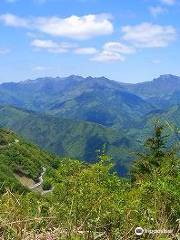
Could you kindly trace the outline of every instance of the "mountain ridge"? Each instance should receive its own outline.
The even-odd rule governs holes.
[[[72,76],[63,79],[59,78],[46,78],[20,83],[13,83],[0,85],[0,105],[11,105],[39,112],[45,112],[52,115],[56,115],[65,118],[75,119],[94,122],[107,126],[117,125],[118,122],[125,127],[132,124],[134,116],[140,118],[145,113],[152,110],[153,106],[135,94],[130,92],[120,84],[114,81],[104,78],[91,78],[93,77],[84,78],[76,76]]]
[[[119,83],[104,77],[98,78],[75,76],[74,75],[67,78],[40,78],[36,80],[30,80],[18,83],[5,83],[0,85],[0,127],[9,127],[24,137],[47,150],[57,154],[91,162],[96,161],[97,150],[101,149],[104,144],[107,145],[107,151],[120,166],[125,162],[128,166],[132,159],[128,157],[128,149],[133,152],[137,146],[137,140],[141,134],[145,134],[142,129],[153,117],[170,116],[174,123],[178,123],[178,116],[179,110],[173,112],[173,106],[180,105],[180,97],[179,92],[174,83],[179,82],[180,78],[172,75],[163,75],[159,78],[150,82],[153,87],[149,89],[149,82],[148,82],[136,85],[136,89],[129,89],[131,85]],[[156,84],[164,81],[170,81],[168,88],[172,88],[168,97],[163,91],[163,89],[155,87],[156,91],[154,93],[154,83]],[[143,96],[139,96],[136,92],[140,91]],[[157,91],[161,91],[163,94],[161,97]],[[156,96],[151,98],[152,93]],[[164,83],[160,85],[164,88]],[[143,85],[143,94],[141,87]]]
[[[175,78],[179,80],[180,76],[173,74],[165,73],[167,74],[162,74],[157,77],[156,77],[151,80],[150,80],[139,82],[131,83],[133,82],[125,82],[117,80],[112,79],[104,76],[95,77],[90,75],[85,77],[80,75],[71,75],[62,77],[60,76],[53,77],[49,76],[40,77],[33,79],[29,79],[17,81],[10,81],[2,82],[1,81],[0,86],[3,84],[19,84],[19,83],[23,84],[35,82],[34,83],[38,82],[36,81],[46,80],[50,80],[48,79],[55,80],[60,80],[60,81],[69,79],[84,80],[95,80],[93,79],[102,80],[107,80],[113,82],[115,82],[121,85],[135,85],[147,83],[151,82],[155,82],[159,80],[165,79],[169,80],[173,78]]]

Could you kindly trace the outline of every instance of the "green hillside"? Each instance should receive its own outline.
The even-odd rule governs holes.
[[[62,156],[79,159],[88,162],[94,162],[97,158],[97,150],[102,149],[102,145],[106,145],[107,154],[111,155],[116,164],[116,168],[119,172],[124,174],[124,167],[129,168],[134,157],[132,153],[139,149],[138,142],[143,140],[149,132],[150,126],[155,118],[162,118],[179,126],[179,77],[168,75],[163,75],[151,82],[134,84],[124,84],[109,80],[103,77],[99,78],[72,76],[65,78],[44,78],[16,83],[5,83],[0,85],[0,92],[1,96],[0,101],[3,105],[0,108],[0,126],[12,129],[19,134],[44,149]],[[12,104],[11,108],[8,104]]]
[[[54,117],[43,114],[37,114],[33,112],[25,111],[17,108],[11,107],[0,107],[0,127],[7,127],[15,131],[27,139],[37,144],[41,147],[49,151],[60,155],[83,160],[90,162],[96,161],[97,155],[97,150],[102,149],[103,144],[106,144],[108,154],[112,155],[113,158],[117,163],[119,170],[123,162],[127,162],[128,166],[128,156],[129,152],[128,149],[132,144],[131,139],[124,135],[123,130],[116,130],[102,126],[103,125],[88,122],[80,121],[76,121]]]
[[[144,116],[144,118],[129,129],[114,129],[90,122],[70,120],[43,114],[38,114],[31,111],[27,111],[13,107],[1,106],[0,109],[0,126],[3,127],[9,128],[15,131],[25,138],[35,143],[42,148],[59,155],[65,157],[80,159],[87,162],[95,162],[97,158],[97,150],[103,149],[102,148],[105,143],[107,152],[113,159],[116,163],[116,169],[123,175],[126,167],[128,169],[134,157],[133,152],[139,149],[139,141],[142,141],[150,132],[151,127],[154,120],[159,118],[165,121],[169,121],[173,125],[179,126],[179,106],[175,106],[166,110],[154,111]]]
[[[168,144],[168,135],[167,128],[159,122],[157,122],[151,135],[149,135],[143,143],[142,151],[139,151],[136,156],[136,160],[131,169],[131,173],[130,178],[125,179],[117,175],[113,170],[113,163],[111,158],[103,151],[99,152],[98,163],[86,164],[81,161],[69,159],[64,159],[57,161],[53,169],[49,168],[46,174],[45,181],[45,186],[52,184],[51,191],[41,195],[33,192],[24,193],[24,194],[13,193],[8,190],[3,194],[0,194],[0,237],[5,240],[60,239],[64,240],[69,239],[75,240],[118,239],[139,239],[135,234],[135,230],[139,225],[144,229],[150,229],[140,237],[142,240],[153,239],[161,240],[178,239],[179,235],[178,221],[180,214],[180,203],[179,205],[180,193],[179,189],[180,183],[179,158],[174,144]],[[155,235],[151,233],[152,229],[158,229],[163,230]],[[23,142],[18,149],[20,154],[24,153]],[[2,135],[6,137],[11,133],[6,131],[1,131]],[[10,138],[13,142],[18,138],[12,134]],[[1,144],[5,145],[6,141],[4,139]],[[24,161],[22,161],[20,166],[24,166]],[[164,228],[168,230],[168,233],[164,232]]]
[[[0,129],[0,170],[1,168],[0,175],[0,192],[3,192],[6,187],[10,188],[14,191],[25,191],[25,189],[16,178],[15,175],[16,174],[19,176],[25,176],[32,179],[36,181],[41,173],[44,166],[48,165],[53,161],[53,157],[49,154],[41,150],[36,146],[32,144],[26,142],[20,137],[10,130]]]

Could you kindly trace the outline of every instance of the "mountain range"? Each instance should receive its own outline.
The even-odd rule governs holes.
[[[41,147],[53,153],[92,162],[96,161],[97,150],[102,148],[105,143],[108,152],[116,162],[117,168],[120,173],[124,173],[123,166],[128,167],[133,159],[130,153],[136,150],[138,145],[137,140],[145,135],[145,129],[154,118],[163,118],[179,126],[180,100],[180,77],[169,75],[163,75],[158,78],[148,82],[133,84],[124,83],[111,80],[104,77],[96,78],[90,77],[84,78],[80,76],[71,76],[64,78],[53,78],[49,77],[15,83],[13,82],[0,84],[0,126],[12,129],[27,139],[37,144]]]
[[[112,126],[117,123],[126,126],[134,122],[134,116],[138,119],[153,109],[151,105],[135,94],[131,93],[117,82],[109,80],[105,78],[84,78],[76,76],[72,76],[65,78],[43,78],[32,81],[28,81],[17,83],[5,83],[0,86],[0,104],[2,105],[6,104],[39,112],[45,112],[52,115],[71,119],[88,121],[98,123],[107,126]]]

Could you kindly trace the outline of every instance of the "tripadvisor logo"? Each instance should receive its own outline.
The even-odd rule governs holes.
[[[144,233],[149,234],[172,234],[173,232],[173,230],[162,229],[156,230],[158,229],[153,230],[149,229],[144,229],[141,227],[137,227],[135,230],[135,234],[138,236],[140,236],[144,234]]]
[[[138,236],[140,236],[144,233],[144,229],[141,227],[137,227],[135,230],[135,234]]]

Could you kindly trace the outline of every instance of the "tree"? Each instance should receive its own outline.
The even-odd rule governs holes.
[[[131,171],[132,179],[133,181],[137,179],[137,178],[141,179],[145,177],[147,176],[145,175],[151,175],[156,170],[160,167],[165,158],[169,158],[174,159],[175,155],[176,155],[177,149],[175,145],[173,144],[168,145],[170,141],[170,136],[166,127],[167,126],[163,124],[158,120],[157,120],[154,125],[153,132],[152,136],[147,139],[144,143],[144,147],[145,151],[142,153],[137,153],[137,159],[134,164]]]
[[[143,153],[138,153],[138,157],[132,169],[132,185],[131,190],[127,193],[126,210],[128,216],[127,223],[130,226],[140,226],[147,229],[172,229],[176,234],[177,230],[177,225],[176,221],[179,217],[180,211],[180,163],[180,159],[177,153],[177,149],[176,145],[173,141],[173,137],[167,134],[167,127],[158,121],[154,124],[153,135],[146,140],[144,144],[145,149]],[[149,239],[149,236],[144,236],[144,239]],[[165,237],[163,234],[161,237]]]

